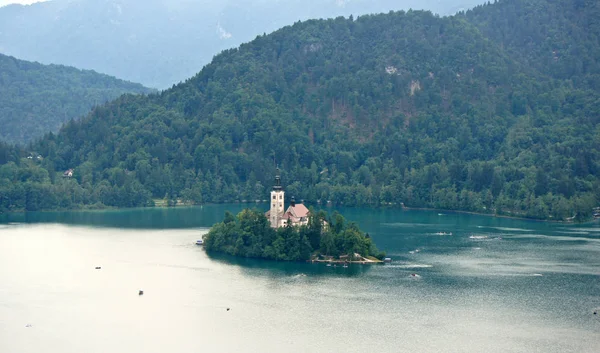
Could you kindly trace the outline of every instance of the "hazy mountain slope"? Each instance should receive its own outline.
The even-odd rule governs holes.
[[[65,121],[87,115],[93,106],[100,105],[125,93],[148,93],[152,91],[138,84],[124,81],[92,71],[84,71],[70,67],[55,65],[45,65],[24,61],[0,54],[0,140],[15,143],[25,143],[50,131],[56,132]]]
[[[28,60],[74,66],[80,68],[91,69],[152,87],[165,88],[194,75],[221,50],[233,47],[301,19],[354,15],[410,8],[424,8],[445,14],[479,3],[480,0],[443,1],[385,0],[209,0],[200,1],[180,0],[55,0],[28,6],[11,5],[0,9],[0,52]]]
[[[152,197],[208,202],[263,199],[267,195],[276,163],[281,166],[287,195],[306,200],[359,205],[397,204],[558,219],[574,216],[585,219],[600,199],[600,130],[597,125],[600,108],[597,91],[574,88],[570,82],[547,75],[488,38],[462,16],[440,18],[425,12],[411,11],[348,19],[299,22],[219,55],[196,76],[167,91],[148,96],[124,96],[93,111],[87,118],[67,124],[57,136],[49,136],[33,146],[44,158],[41,163],[17,158],[14,150],[0,147],[0,162],[7,161],[0,169],[0,194],[10,195],[2,204],[5,209],[41,209],[101,203],[116,206],[150,205]],[[57,178],[58,173],[74,167],[74,179]]]

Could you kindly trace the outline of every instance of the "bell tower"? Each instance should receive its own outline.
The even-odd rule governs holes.
[[[270,205],[270,221],[271,227],[278,228],[280,220],[283,215],[284,209],[284,192],[281,184],[280,171],[278,167],[277,172],[275,178],[274,184],[271,192]]]

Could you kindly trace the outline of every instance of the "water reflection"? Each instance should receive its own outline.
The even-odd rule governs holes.
[[[225,254],[207,253],[207,256],[212,260],[224,264],[238,267],[243,273],[253,276],[270,276],[278,278],[282,276],[290,276],[331,277],[358,277],[366,274],[375,266],[384,266],[381,264],[368,265],[356,264],[349,264],[347,268],[341,265],[331,266],[321,263],[293,262],[246,258],[241,258]]]
[[[109,227],[135,229],[179,229],[199,227],[209,227],[223,218],[225,210],[237,213],[247,205],[232,204],[230,205],[220,205],[168,208],[143,208],[108,210],[100,210],[37,212],[13,213],[0,215],[0,223],[56,223],[76,225],[87,225],[99,227]]]

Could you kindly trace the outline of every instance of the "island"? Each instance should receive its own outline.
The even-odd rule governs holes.
[[[281,227],[272,227],[268,219],[263,212],[255,209],[245,209],[235,216],[230,212],[226,212],[223,222],[215,224],[208,233],[203,236],[204,247],[207,252],[219,252],[242,257],[260,258],[287,261],[306,261],[336,263],[380,263],[385,256],[384,252],[378,250],[369,235],[362,232],[356,223],[346,221],[342,215],[336,212],[329,218],[326,212],[320,211],[309,217],[306,225],[294,225],[291,221]]]
[[[323,211],[316,212],[301,203],[296,203],[293,196],[288,209],[284,208],[284,192],[278,170],[270,197],[270,210],[264,213],[256,209],[244,209],[236,217],[230,212],[226,212],[223,222],[215,224],[202,239],[206,252],[221,252],[236,256],[289,261],[300,261],[354,263],[379,263],[385,258],[385,253],[378,250],[368,234],[361,231],[356,223],[346,221],[342,215],[336,212],[330,217]]]

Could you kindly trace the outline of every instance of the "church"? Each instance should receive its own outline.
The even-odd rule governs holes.
[[[284,212],[284,191],[281,185],[281,179],[279,173],[279,169],[277,169],[277,173],[275,177],[275,181],[271,192],[270,205],[271,203],[270,210],[266,212],[265,216],[269,219],[271,227],[275,228],[284,227],[289,224],[296,226],[307,225],[310,214],[309,211],[302,203],[296,204],[294,197],[292,197],[289,207]]]

